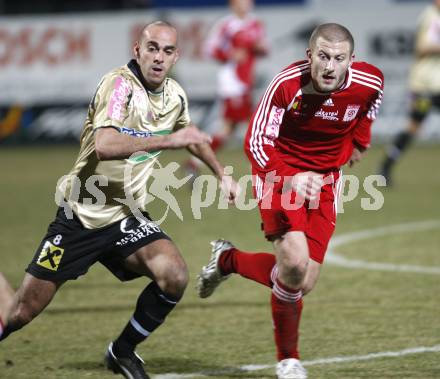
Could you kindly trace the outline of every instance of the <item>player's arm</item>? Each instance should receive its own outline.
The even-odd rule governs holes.
[[[129,106],[133,93],[132,82],[127,78],[122,75],[117,75],[111,74],[104,77],[98,87],[91,104],[91,108],[93,111],[93,127],[95,139],[95,152],[99,160],[113,160],[129,158],[134,153],[142,151],[147,152],[156,151],[166,149],[174,149],[183,148],[195,143],[203,143],[211,141],[211,137],[207,134],[194,127],[190,127],[182,129],[168,135],[160,136],[133,136],[121,132],[122,128],[127,127],[126,123],[129,115]],[[181,118],[187,117],[187,109],[186,102],[182,108],[182,113]]]
[[[287,100],[288,96],[284,94],[283,84],[279,85],[274,92],[273,87],[277,84],[275,79],[266,91],[266,93],[260,102],[249,125],[245,141],[245,151],[254,169],[264,181],[267,174],[271,173],[278,176],[288,175],[292,170],[284,161],[275,147],[275,143],[279,135],[280,129],[282,127],[283,119],[289,105]]]
[[[214,152],[211,147],[209,143],[196,143],[188,146],[187,148],[190,153],[199,159],[207,165],[217,178],[220,183],[221,190],[231,203],[236,199],[240,192],[240,188],[238,185],[229,174],[225,174],[224,168],[218,160]]]
[[[376,78],[372,78],[374,87],[375,87],[376,91],[372,97],[367,110],[363,116],[359,120],[354,130],[353,139],[353,153],[348,163],[350,167],[361,160],[365,151],[369,148],[371,140],[371,128],[373,123],[377,116],[383,98],[384,78],[381,71],[377,69]]]
[[[283,126],[283,120],[285,113],[290,110],[291,95],[289,95],[289,91],[284,87],[284,83],[279,83],[276,76],[267,90],[265,95],[261,101],[250,123],[246,137],[245,144],[245,150],[252,165],[254,171],[265,186],[273,186],[273,190],[277,192],[284,190],[288,191],[292,189],[299,194],[310,200],[314,199],[320,192],[323,184],[323,175],[316,172],[308,171],[292,175],[293,170],[290,166],[286,164],[275,147],[275,142],[279,135],[280,130]],[[288,178],[288,182],[284,181]]]
[[[415,54],[417,58],[423,58],[431,56],[440,56],[440,46],[437,26],[435,25],[435,21],[429,15],[427,19],[426,13],[424,18],[422,15],[419,28],[422,29],[417,32],[417,37],[415,47]]]
[[[254,54],[261,57],[265,56],[269,54],[269,45],[267,40],[265,31],[264,26],[261,22],[259,22],[255,32],[256,36],[254,43],[252,47],[252,50]]]
[[[419,58],[421,58],[429,56],[439,56],[440,54],[440,45],[431,45],[429,46],[425,46],[421,47],[416,50],[416,56]]]
[[[223,193],[230,203],[232,203],[240,193],[240,188],[230,175],[225,175],[223,166],[220,163],[216,157],[210,145],[211,140],[208,141],[195,141],[192,143],[186,145],[188,151],[207,165],[218,179],[220,182],[220,187]],[[174,129],[178,131],[174,134],[190,129],[200,130],[192,123],[190,116],[188,106],[188,101],[186,95],[182,89],[180,96],[182,103],[182,107],[180,115],[176,122]]]
[[[213,59],[221,63],[225,63],[231,59],[231,50],[229,46],[229,40],[230,38],[227,34],[227,25],[221,20],[213,26],[208,35],[203,45],[203,52],[205,56]]]
[[[175,149],[184,148],[193,144],[199,144],[210,143],[212,137],[193,126],[189,126],[168,135],[160,136],[137,137],[121,133],[115,128],[109,127],[102,127],[97,129],[95,133],[95,149],[98,160],[109,160],[124,159],[129,157],[134,153],[141,151],[149,152],[167,149]]]

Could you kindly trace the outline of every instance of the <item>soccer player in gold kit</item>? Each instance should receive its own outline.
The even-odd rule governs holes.
[[[1,338],[5,338],[31,321],[48,305],[61,285],[86,273],[90,266],[97,262],[104,264],[121,282],[145,275],[152,280],[138,297],[135,311],[120,335],[108,346],[105,361],[108,368],[129,378],[144,379],[149,377],[144,370],[142,361],[135,351],[136,346],[150,335],[165,319],[182,297],[188,282],[188,271],[180,251],[161,227],[149,218],[146,207],[147,193],[146,185],[161,150],[185,148],[208,165],[219,180],[224,194],[232,202],[237,195],[238,187],[231,177],[227,177],[209,145],[211,138],[192,124],[189,114],[187,98],[179,83],[166,76],[179,58],[176,29],[168,23],[156,21],[144,27],[133,49],[135,58],[126,65],[111,71],[103,77],[90,104],[86,121],[82,132],[80,152],[71,172],[60,181],[57,189],[61,205],[27,270],[23,283],[16,293],[11,311]],[[95,201],[89,197],[93,192]]]

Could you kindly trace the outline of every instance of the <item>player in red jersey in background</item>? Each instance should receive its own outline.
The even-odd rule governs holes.
[[[232,13],[221,19],[213,28],[205,43],[206,55],[221,64],[218,74],[217,82],[218,96],[222,102],[223,129],[213,136],[211,147],[215,151],[222,147],[231,137],[240,123],[247,123],[252,115],[252,92],[254,84],[254,77],[255,65],[257,58],[262,57],[268,54],[268,44],[266,40],[265,32],[262,22],[251,13],[254,5],[254,0],[230,0],[229,3]],[[187,168],[195,174],[198,173],[199,165],[196,159],[192,158],[187,163]]]
[[[370,144],[370,130],[379,108],[383,93],[383,75],[379,69],[365,62],[354,62],[354,42],[351,33],[340,24],[330,23],[318,26],[312,33],[307,51],[307,60],[297,62],[287,67],[273,79],[266,91],[249,125],[245,141],[245,150],[252,166],[254,181],[254,193],[258,201],[265,237],[273,243],[275,255],[268,253],[246,253],[234,247],[229,241],[221,240],[213,241],[211,261],[202,270],[198,278],[197,289],[200,297],[209,297],[218,285],[233,272],[272,288],[271,303],[278,362],[276,370],[278,379],[307,379],[307,373],[299,361],[298,342],[298,332],[303,304],[302,297],[311,291],[317,282],[328,243],[335,227],[337,208],[336,204],[341,166],[358,162]]]

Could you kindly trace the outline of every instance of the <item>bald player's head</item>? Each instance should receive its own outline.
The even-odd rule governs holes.
[[[316,46],[317,41],[319,37],[329,42],[333,43],[337,43],[347,41],[350,46],[350,54],[352,54],[354,50],[354,40],[352,35],[350,31],[345,27],[339,24],[335,23],[327,23],[317,26],[313,31],[309,40],[309,48],[313,50]]]
[[[148,35],[149,31],[153,28],[159,27],[160,28],[167,28],[173,30],[176,35],[176,41],[177,39],[177,31],[175,27],[171,24],[168,22],[160,20],[158,20],[149,23],[145,25],[144,26],[139,33],[137,40],[140,42]]]
[[[141,31],[133,49],[135,58],[140,68],[146,84],[151,91],[160,91],[163,87],[163,83],[172,67],[176,62],[179,56],[177,45],[177,32],[174,26],[164,21],[154,21],[144,26]]]

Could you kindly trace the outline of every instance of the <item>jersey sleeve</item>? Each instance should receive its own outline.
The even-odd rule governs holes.
[[[204,44],[204,54],[208,57],[216,60],[222,63],[226,62],[230,59],[231,49],[231,38],[227,36],[226,20],[220,20],[212,29],[209,34]]]
[[[254,170],[262,176],[272,172],[278,176],[285,176],[292,172],[291,168],[283,161],[275,147],[275,142],[279,135],[280,129],[282,125],[284,115],[288,107],[288,102],[283,84],[277,86],[277,82],[274,79],[261,100],[249,125],[245,143],[245,150]]]
[[[375,89],[375,91],[372,96],[368,104],[367,110],[362,116],[359,120],[354,130],[353,140],[353,144],[362,151],[367,149],[370,145],[371,139],[371,127],[378,114],[382,101],[383,96],[384,82],[383,74],[378,70],[378,75],[371,79],[371,87]]]
[[[268,41],[266,32],[264,24],[260,21],[259,20],[256,24],[254,41],[254,45],[258,44],[259,48],[257,52],[258,55],[266,55],[268,54],[270,50],[269,41]]]
[[[179,97],[181,102],[181,108],[180,113],[177,119],[174,127],[174,131],[178,130],[184,127],[188,126],[192,123],[191,120],[188,106],[188,102],[187,97],[184,91],[183,90],[179,93]]]
[[[111,126],[118,127],[122,127],[128,115],[128,107],[132,94],[132,86],[131,82],[121,75],[110,75],[103,78],[99,85],[92,101],[95,111],[93,119],[93,129]]]

